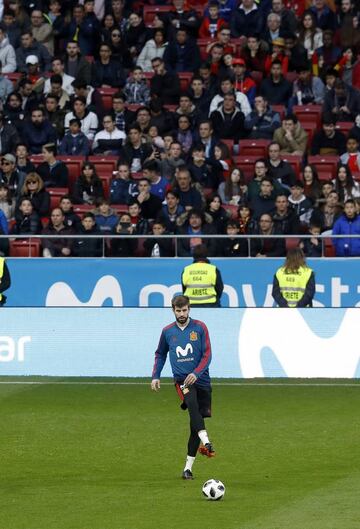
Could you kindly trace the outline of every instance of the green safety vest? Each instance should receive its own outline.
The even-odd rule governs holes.
[[[196,262],[185,267],[183,272],[182,279],[183,284],[185,287],[184,295],[189,297],[191,305],[206,303],[217,303],[217,297],[215,288],[216,280],[216,267],[210,263],[202,262]]]
[[[297,303],[304,295],[306,288],[308,282],[312,273],[312,269],[308,267],[300,267],[296,273],[286,273],[284,267],[280,267],[276,273],[276,276],[278,280],[281,293],[288,303],[288,306],[292,308],[296,307]]]
[[[4,267],[5,259],[1,257],[0,258],[0,280],[2,279],[4,271]],[[0,301],[1,301],[3,296],[2,295],[0,292]]]

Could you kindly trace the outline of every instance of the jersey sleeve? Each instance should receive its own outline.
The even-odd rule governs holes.
[[[208,330],[205,324],[201,322],[201,330],[202,328],[201,337],[201,345],[202,355],[200,361],[198,365],[194,370],[194,374],[199,378],[203,373],[208,368],[211,361],[211,355],[212,357],[210,339]]]
[[[168,346],[165,334],[163,329],[160,337],[158,346],[155,352],[155,359],[152,374],[152,379],[159,379],[163,368],[166,361],[168,350]]]

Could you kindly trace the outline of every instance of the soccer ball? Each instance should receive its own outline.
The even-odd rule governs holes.
[[[202,488],[202,492],[206,499],[211,500],[221,500],[223,497],[225,493],[225,488],[224,484],[220,481],[215,479],[210,479],[205,482]]]

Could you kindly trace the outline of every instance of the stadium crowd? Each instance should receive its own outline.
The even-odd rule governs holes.
[[[24,241],[12,241],[11,234],[33,237],[40,234],[58,236],[35,240],[36,252],[44,257],[93,256],[117,256],[191,256],[195,245],[206,243],[209,256],[246,257],[285,256],[287,248],[299,244],[307,256],[360,256],[360,238],[331,239],[331,235],[360,235],[360,0],[281,0],[132,0],[64,0],[0,0],[0,233],[10,237],[0,239],[0,254],[16,255]],[[123,235],[102,243],[101,234]],[[176,242],[163,234],[189,235]],[[299,239],[281,238],[277,235],[299,235]],[[229,236],[222,238],[203,238],[213,234]],[[327,234],[326,245],[318,236]],[[128,237],[133,234],[141,235],[141,240]],[[264,236],[248,240],[250,234]]]

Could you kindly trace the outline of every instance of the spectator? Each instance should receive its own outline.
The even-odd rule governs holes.
[[[213,165],[206,160],[205,155],[205,149],[203,143],[195,144],[191,151],[191,155],[192,161],[188,164],[188,168],[190,172],[193,181],[199,183],[202,187],[206,189],[210,189],[214,192],[217,188],[219,184],[219,179]]]
[[[164,61],[167,69],[171,72],[195,72],[199,67],[201,62],[199,49],[195,41],[191,39],[184,28],[179,27],[176,31],[176,37],[174,41],[169,41],[164,53]]]
[[[290,207],[288,198],[286,194],[278,194],[275,200],[275,209],[272,216],[275,230],[279,233],[286,235],[295,235],[300,233],[300,224],[299,219],[293,208]]]
[[[210,105],[209,116],[223,104],[225,94],[234,93],[234,83],[230,77],[222,78],[220,85],[220,91],[212,100]],[[236,102],[239,108],[245,117],[251,112],[251,108],[247,96],[241,92],[237,91],[236,94]]]
[[[161,175],[165,178],[170,182],[173,181],[176,174],[177,169],[185,165],[185,157],[182,152],[180,143],[176,141],[173,141],[168,152],[165,156],[160,163],[160,169]]]
[[[285,7],[283,0],[272,0],[271,5],[271,11],[276,14],[280,16],[281,20],[280,27],[281,30],[286,30],[294,32],[298,26],[298,22],[297,18],[293,9]]]
[[[119,64],[112,60],[111,55],[111,47],[107,44],[103,43],[100,47],[99,52],[99,59],[94,62],[92,69],[91,85],[95,87],[101,87],[106,88],[111,87],[118,88],[124,86],[126,80],[125,73]]]
[[[148,179],[151,185],[150,189],[150,193],[158,197],[163,201],[165,197],[166,189],[170,183],[160,175],[158,162],[155,160],[149,160],[143,164],[143,174],[144,178]]]
[[[6,123],[4,119],[4,113],[0,109],[0,155],[8,153],[14,152],[16,147],[20,140],[18,133],[16,129],[13,125]]]
[[[169,26],[169,31],[170,37],[174,37],[176,30],[181,27],[185,29],[192,37],[197,38],[198,32],[200,26],[200,22],[195,11],[187,7],[185,0],[172,0],[171,4],[172,4],[171,8],[167,14],[166,21]]]
[[[287,73],[289,68],[289,57],[285,53],[285,42],[284,38],[280,37],[272,41],[270,51],[267,56],[265,62],[265,72],[267,76],[271,73],[271,67],[274,61],[279,61],[281,65],[281,71],[284,76]]]
[[[130,54],[133,58],[135,63],[138,55],[140,51],[144,45],[147,39],[148,34],[144,22],[142,18],[139,14],[135,12],[131,12],[128,18],[128,22],[124,30],[124,37],[126,45],[130,52]]]
[[[132,199],[129,204],[128,208],[128,212],[130,216],[131,221],[131,225],[134,229],[134,233],[140,235],[146,235],[149,231],[149,221],[145,218],[142,217],[142,209],[140,204],[137,199]]]
[[[260,187],[262,179],[267,176],[268,170],[266,160],[262,158],[260,158],[255,161],[254,170],[254,175],[252,179],[248,182],[247,191],[247,200],[251,202],[251,201],[257,197],[260,191]],[[278,191],[280,191],[281,187],[277,182],[276,185]],[[270,182],[274,185],[275,182],[273,180]]]
[[[207,200],[207,206],[205,211],[212,219],[212,225],[217,233],[220,234],[225,233],[226,225],[230,215],[222,206],[222,201],[220,195],[217,193],[213,193]]]
[[[112,54],[111,57],[115,62],[120,63],[121,67],[125,70],[130,70],[133,66],[133,60],[128,47],[126,45],[125,41],[121,32],[119,28],[114,25],[110,30],[110,38],[105,38],[104,41],[110,45],[111,50]],[[150,68],[151,70],[151,63]]]
[[[154,29],[153,37],[146,42],[139,55],[136,62],[137,66],[141,67],[143,71],[148,72],[152,72],[153,69],[152,60],[156,58],[163,58],[164,53],[168,44],[166,40],[164,30],[159,28]]]
[[[122,234],[125,237],[111,239],[111,255],[115,257],[133,257],[137,247],[137,241],[138,240],[126,237],[134,233],[134,229],[131,223],[130,215],[127,213],[123,213],[120,217],[118,222],[113,231],[114,235],[118,235]]]
[[[69,176],[68,169],[65,163],[60,160],[56,159],[57,149],[54,143],[43,144],[42,153],[44,161],[37,166],[37,171],[42,178],[44,182],[45,187],[68,187]]]
[[[341,50],[334,42],[334,32],[331,30],[324,30],[323,33],[323,45],[316,49],[312,57],[313,71],[314,75],[319,76],[323,76],[327,70],[334,68],[336,71],[338,68],[338,63],[340,60],[342,55]]]
[[[173,243],[172,239],[164,238],[161,236],[167,234],[165,224],[156,219],[152,227],[152,235],[157,236],[157,238],[146,239],[144,242],[144,246],[145,252],[147,257],[174,257],[174,250]]]
[[[62,138],[64,134],[64,128],[65,110],[59,106],[59,98],[54,94],[48,94],[45,98],[45,117],[50,123],[53,127],[58,137]]]
[[[297,215],[302,226],[307,226],[309,225],[313,207],[311,201],[305,196],[304,191],[304,183],[300,180],[296,180],[291,187],[291,193],[288,198],[290,206],[294,211]]]
[[[42,235],[48,235],[57,236],[57,238],[48,238],[50,239],[43,238],[41,241],[43,250],[42,253],[43,257],[68,257],[71,255],[72,243],[72,239],[67,238],[67,235],[73,234],[73,231],[65,225],[65,217],[61,207],[56,207],[51,212],[50,221],[47,227],[42,230]]]
[[[247,68],[244,59],[240,58],[233,58],[231,62],[231,68],[233,72],[234,77],[234,81],[235,91],[238,91],[246,95],[248,99],[250,104],[253,105],[254,103],[256,92],[256,84],[249,73],[247,72]]]
[[[151,115],[150,110],[146,107],[141,107],[137,110],[136,115],[136,122],[140,127],[141,131],[144,135],[144,138],[148,133],[151,121]]]
[[[260,95],[255,98],[254,105],[254,109],[246,116],[244,125],[247,131],[249,131],[249,138],[260,139],[272,139],[275,130],[281,126],[281,121],[279,113],[274,111],[268,106],[268,101],[262,96]]]
[[[62,210],[64,214],[65,220],[64,222],[66,226],[75,230],[80,226],[81,220],[79,216],[74,212],[72,198],[67,193],[61,197],[59,205]]]
[[[64,33],[65,25],[65,18],[61,12],[61,4],[60,0],[49,0],[49,11],[44,15],[46,19],[50,22],[53,31],[55,48],[54,49],[55,53],[59,53],[61,45],[61,40],[60,42],[61,37]]]
[[[192,182],[190,173],[186,166],[182,166],[177,172],[176,177],[176,184],[174,187],[179,194],[180,204],[188,211],[194,208],[197,209],[201,209],[204,205],[204,199],[199,185]]]
[[[176,138],[179,143],[180,143],[182,152],[186,155],[188,155],[190,151],[193,144],[193,138],[192,125],[191,118],[185,114],[177,117],[177,121]]]
[[[360,216],[356,211],[356,206],[353,199],[349,199],[345,201],[344,208],[344,213],[335,221],[332,232],[333,235],[360,235]],[[341,257],[349,257],[360,256],[360,237],[353,238],[345,237],[340,238],[333,238],[332,242],[335,247],[336,256]]]
[[[150,82],[150,87],[151,97],[160,98],[164,104],[177,104],[180,93],[180,82],[177,74],[168,72],[165,66],[164,60],[157,57],[152,60],[152,66],[155,73]]]
[[[93,211],[95,218],[96,224],[101,233],[107,234],[112,233],[118,221],[118,216],[115,211],[115,210],[111,208],[108,200],[102,197],[97,200],[97,208]]]
[[[137,66],[132,71],[132,75],[128,79],[124,88],[124,93],[126,97],[129,104],[134,104],[145,105],[149,103],[150,97],[150,90],[148,86],[141,67]]]
[[[36,42],[40,43],[40,44],[45,46],[51,56],[55,55],[54,54],[54,36],[53,32],[52,25],[44,20],[43,13],[39,9],[34,9],[31,13],[31,24],[30,29]]]
[[[134,123],[129,126],[129,129],[127,139],[122,149],[120,159],[125,162],[129,164],[131,173],[137,173],[141,171],[143,164],[147,158],[151,155],[152,151],[152,147],[146,142],[141,133],[140,126],[136,123]]]
[[[9,2],[8,2],[10,10],[13,11],[13,12],[21,30],[23,31],[30,26],[30,20],[29,16],[27,12],[23,6],[23,4],[22,0],[13,0]]]
[[[320,48],[323,44],[323,39],[322,30],[317,27],[316,19],[313,13],[307,10],[302,15],[300,20],[299,37],[299,42],[303,45],[307,52],[308,59],[311,59],[316,49]]]
[[[81,55],[79,43],[75,41],[69,41],[66,46],[66,54],[64,62],[64,70],[66,74],[76,79],[77,80],[89,85],[91,80],[91,64],[87,61],[85,57]]]
[[[88,236],[100,235],[100,231],[96,226],[94,214],[90,212],[84,214],[81,224],[77,228],[76,233],[82,237],[78,239],[73,239],[73,255],[77,257],[101,257],[103,254],[103,241],[100,236],[94,238]]]
[[[267,15],[267,26],[265,31],[263,34],[263,40],[266,41],[270,48],[273,41],[282,37],[284,33],[280,30],[281,18],[279,14],[272,12]]]
[[[125,107],[126,97],[122,92],[118,92],[113,95],[112,101],[112,114],[116,124],[117,129],[123,132],[125,132],[128,127],[135,121],[134,113]]]
[[[126,134],[124,132],[117,129],[114,119],[111,114],[106,114],[103,118],[103,129],[96,133],[92,147],[94,154],[113,155],[119,155],[121,151],[122,146],[126,138]]]
[[[310,10],[314,15],[316,19],[316,27],[317,27],[323,30],[335,30],[337,25],[335,13],[330,9],[328,5],[326,0],[314,0],[314,4],[310,8]]]
[[[97,174],[95,165],[89,162],[85,162],[82,168],[80,176],[77,179],[74,184],[73,197],[76,204],[95,204],[96,201],[104,196],[103,186],[101,180]]]
[[[354,136],[349,135],[346,141],[346,151],[340,158],[340,162],[347,165],[352,173],[360,172],[360,161],[359,140]]]
[[[351,173],[349,166],[344,164],[339,164],[337,170],[336,178],[333,181],[334,186],[337,193],[341,202],[345,203],[349,199],[354,199],[360,197],[360,187],[359,183],[355,181]]]
[[[199,75],[195,74],[192,78],[190,85],[189,92],[191,99],[192,104],[195,108],[196,115],[202,119],[206,119],[208,113],[208,109],[210,101],[210,95],[205,88],[203,78]]]
[[[144,218],[150,221],[156,218],[161,210],[162,206],[162,202],[160,198],[150,193],[151,186],[150,181],[146,178],[141,178],[138,183],[138,190],[137,201],[139,202],[142,212]]]
[[[318,175],[317,170],[315,165],[308,164],[304,166],[303,172],[304,190],[305,196],[313,203],[311,204],[316,204],[321,196],[321,186]]]
[[[38,62],[40,70],[40,72],[48,72],[51,68],[51,56],[48,51],[46,47],[42,44],[37,42],[34,38],[32,32],[29,30],[25,30],[21,35],[21,44],[16,50],[16,58],[18,71],[22,72],[26,72],[26,58],[30,56],[35,56],[38,58]]]
[[[5,26],[0,26],[0,62],[2,66],[2,73],[12,73],[16,71],[17,67],[16,56],[14,48],[9,42],[6,32]]]
[[[229,23],[231,19],[231,16],[233,12],[237,6],[237,0],[220,0],[216,3],[218,3],[219,11],[219,15],[225,22]],[[205,14],[209,13],[208,9],[205,9]]]
[[[39,215],[35,212],[31,200],[25,197],[20,200],[17,212],[15,216],[15,223],[12,230],[13,234],[30,236],[33,235],[40,234],[42,227]]]
[[[288,71],[290,72],[297,71],[299,65],[306,64],[307,60],[307,52],[303,45],[298,41],[296,34],[289,32],[284,32],[284,38],[285,48],[284,52],[285,56],[288,60]]]
[[[248,257],[249,254],[248,249],[248,245],[247,241],[241,236],[239,236],[240,232],[239,222],[234,219],[229,219],[226,224],[226,228],[225,232],[229,237],[222,239],[218,240],[218,256],[223,257]]]
[[[22,143],[18,143],[16,147],[16,166],[18,170],[26,175],[31,172],[36,172],[35,167],[35,166],[29,159],[29,155],[28,150],[26,145]]]
[[[110,190],[110,204],[129,204],[130,200],[135,197],[136,191],[136,182],[130,178],[130,169],[128,164],[124,162],[119,162],[117,171],[113,173],[114,178],[111,183]]]
[[[193,237],[184,239],[181,238],[177,239],[177,255],[180,257],[191,257],[196,246],[203,244],[206,246],[209,256],[215,256],[217,251],[217,244],[216,239],[210,238],[202,238],[202,235],[211,235],[216,233],[214,227],[205,221],[205,217],[201,210],[195,208],[181,216],[178,220],[178,226],[179,224],[178,233],[180,235],[190,235]]]
[[[93,11],[94,3],[90,0],[85,0],[84,5],[76,4],[73,9],[72,15],[73,15],[70,21],[66,26],[64,31],[69,42],[77,41],[82,52],[86,56],[94,55],[98,47],[100,36],[100,24]]]
[[[177,219],[185,210],[183,206],[180,203],[179,195],[177,191],[169,189],[166,193],[165,199],[165,203],[163,203],[161,211],[158,216],[158,220],[166,227],[166,231],[171,234],[175,233],[176,229],[176,225]]]
[[[86,106],[89,111],[92,111],[98,115],[103,115],[104,111],[103,103],[102,98],[98,90],[96,90],[91,86],[87,84],[81,80],[73,80],[72,85],[76,97],[84,97],[86,101]]]
[[[296,116],[292,114],[288,114],[282,121],[282,127],[277,129],[274,134],[274,139],[280,146],[281,150],[281,154],[303,156],[306,150],[308,135],[302,127]]]
[[[2,75],[2,64],[0,60],[0,102],[3,106],[4,105],[6,100],[8,97],[13,91],[14,90],[12,82],[8,79]]]
[[[257,229],[258,223],[252,218],[252,214],[249,206],[246,201],[242,201],[239,205],[238,212],[240,233],[243,235],[249,233],[253,233]],[[249,241],[247,241],[247,245],[249,246]]]
[[[319,207],[314,208],[311,216],[310,223],[315,223],[320,225],[322,233],[332,231],[333,224],[342,213],[342,209],[339,203],[339,199],[338,194],[334,189],[327,194],[326,198],[318,201]],[[329,186],[328,182],[326,186]]]
[[[113,17],[115,22],[115,26],[118,27],[123,32],[125,29],[127,22],[123,12],[125,3],[124,0],[111,0],[111,6],[110,13],[111,13]]]
[[[98,117],[94,112],[90,111],[86,108],[86,101],[84,97],[75,97],[73,101],[73,110],[66,114],[64,123],[66,133],[69,129],[70,120],[74,118],[78,118],[81,122],[82,128],[82,132],[85,134],[89,141],[93,140],[98,127]]]
[[[213,124],[215,135],[216,135],[225,139],[232,139],[236,142],[245,137],[246,135],[244,124],[244,113],[237,108],[236,104],[235,93],[224,93],[223,102],[216,110],[211,113],[210,118]]]
[[[20,130],[24,119],[24,112],[22,108],[22,99],[21,95],[17,92],[13,92],[8,95],[5,104],[3,108],[5,122],[10,125],[12,125],[18,130]]]
[[[332,114],[324,114],[322,122],[322,129],[314,134],[311,144],[311,155],[319,155],[333,154],[340,155],[344,153],[346,149],[346,139],[343,133],[335,128],[336,119]]]
[[[209,38],[213,39],[220,30],[222,26],[226,24],[225,20],[221,18],[219,11],[219,3],[215,0],[210,0],[208,6],[208,11],[203,18],[201,25],[199,29],[198,37],[204,39]]]
[[[15,201],[12,197],[10,189],[8,185],[4,183],[0,183],[0,211],[2,211],[5,216],[7,221],[14,219],[15,207]],[[5,228],[2,229],[5,231]]]
[[[50,209],[50,196],[49,192],[45,189],[43,180],[41,178],[36,172],[32,172],[27,175],[21,189],[21,193],[18,202],[19,205],[24,197],[29,198],[32,204],[34,211],[41,217],[45,217],[49,215]]]
[[[240,168],[233,167],[230,173],[230,177],[224,182],[219,185],[218,191],[222,201],[224,204],[237,205],[239,204],[241,200],[245,199],[247,195],[247,187],[245,183],[245,178],[243,173]]]
[[[13,196],[16,197],[19,195],[25,179],[25,174],[16,168],[16,157],[12,154],[8,153],[3,155],[1,161],[1,182],[7,184]]]
[[[357,139],[360,145],[360,114],[358,114],[355,119],[355,123],[353,127],[350,131],[349,134],[349,136],[357,138]]]
[[[263,74],[265,67],[265,63],[267,51],[266,43],[260,39],[258,34],[250,34],[247,39],[246,43],[243,47],[241,51],[241,57],[245,60],[247,67],[249,71],[259,71]]]
[[[35,91],[35,84],[28,78],[24,78],[19,81],[18,86],[18,91],[22,99],[22,108],[25,113],[30,113],[34,108],[38,108],[39,104],[39,99],[38,95]]]
[[[233,38],[246,37],[252,34],[261,34],[263,27],[263,21],[262,14],[254,0],[243,0],[237,8],[233,12],[231,19],[231,33]]]
[[[280,150],[280,146],[278,142],[273,141],[269,144],[268,149],[268,161],[267,159],[268,174],[274,181],[281,185],[283,189],[287,189],[290,190],[290,186],[295,182],[296,176],[294,170],[290,164],[286,161],[281,159]]]
[[[62,58],[58,57],[54,57],[52,60],[52,75],[61,76],[62,81],[61,86],[64,91],[70,96],[70,95],[74,94],[74,88],[72,84],[75,79],[74,77],[65,73],[65,64]],[[53,93],[53,88],[51,85],[51,78],[45,81],[44,90],[44,94]]]
[[[253,213],[253,218],[256,220],[260,219],[263,213],[268,213],[273,214],[275,207],[275,196],[274,187],[271,178],[265,176],[261,179],[259,191],[256,195],[251,198],[250,206]]]
[[[291,83],[284,78],[282,74],[282,68],[281,61],[275,59],[271,65],[270,72],[270,76],[262,81],[260,89],[260,94],[267,100],[270,105],[279,105],[281,104],[287,106],[290,98],[292,94],[292,87]]]
[[[61,142],[59,149],[59,155],[75,155],[88,156],[90,152],[90,147],[89,140],[81,130],[81,122],[79,118],[74,118],[69,121],[69,131],[65,135]]]
[[[298,64],[297,70],[298,72],[298,79],[294,81],[293,90],[293,96],[290,105],[300,105],[319,104],[323,104],[325,95],[325,88],[322,80],[318,77],[312,75],[310,64]]]
[[[57,139],[57,135],[55,129],[45,117],[43,108],[34,108],[31,113],[31,119],[25,122],[22,129],[22,137],[31,154],[38,154],[42,152],[42,146],[51,143],[55,143]]]
[[[339,26],[338,32],[340,44],[343,49],[349,46],[355,48],[359,46],[359,42],[358,19],[358,14],[356,11],[355,2],[352,0],[343,0],[338,11],[337,19]]]
[[[16,21],[14,12],[10,9],[4,9],[3,16],[1,21],[3,26],[3,31],[8,36],[9,42],[15,50],[20,44],[20,39],[22,30],[18,21]]]
[[[258,227],[254,230],[254,234],[266,236],[263,238],[253,238],[250,242],[250,253],[251,257],[263,258],[264,257],[284,257],[286,252],[284,239],[277,237],[278,233],[276,231],[273,223],[272,216],[268,213],[263,213],[260,218]],[[274,237],[268,237],[272,235]]]
[[[315,258],[322,257],[323,253],[323,249],[322,240],[318,238],[321,232],[321,226],[313,222],[310,222],[308,233],[313,237],[304,239],[300,242],[299,247],[303,250],[305,255],[309,257]]]

